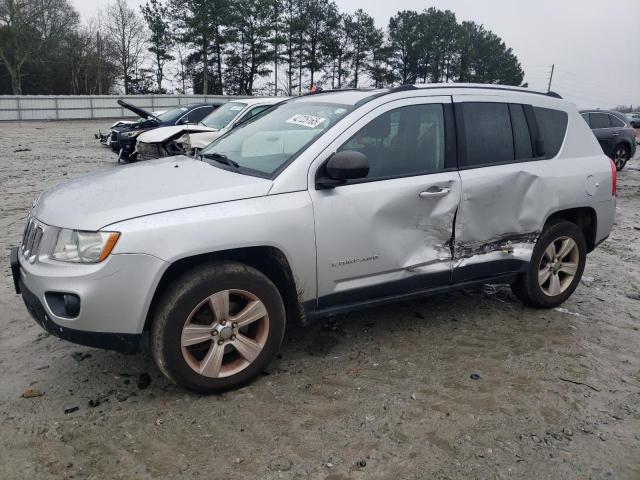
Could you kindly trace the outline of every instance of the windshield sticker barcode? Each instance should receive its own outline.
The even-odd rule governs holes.
[[[294,124],[304,126],[311,128],[317,127],[318,125],[326,120],[325,118],[302,114],[297,114],[292,117],[285,122],[287,123]]]

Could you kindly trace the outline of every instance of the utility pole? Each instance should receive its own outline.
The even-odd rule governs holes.
[[[548,88],[548,94],[551,90],[552,80],[554,72],[555,64],[552,64],[551,69],[549,81]]]

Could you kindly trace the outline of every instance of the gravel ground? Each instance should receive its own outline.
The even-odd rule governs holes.
[[[0,188],[4,200],[0,206],[0,250],[4,256],[0,286],[0,478],[65,478],[376,479],[514,478],[521,479],[640,479],[640,241],[640,157],[619,174],[618,220],[609,240],[589,256],[583,283],[560,310],[539,311],[523,308],[504,287],[488,287],[341,316],[306,330],[289,331],[280,358],[251,386],[219,396],[196,396],[167,383],[156,369],[147,351],[133,357],[73,345],[46,334],[30,319],[19,297],[14,294],[8,262],[9,248],[18,243],[29,204],[44,188],[92,170],[118,168],[114,154],[93,140],[93,133],[110,122],[4,123],[0,126]]]

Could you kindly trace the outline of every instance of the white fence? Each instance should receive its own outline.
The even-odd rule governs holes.
[[[26,95],[20,96],[0,95],[0,121],[88,119],[136,117],[132,112],[119,106],[116,101],[120,99],[149,111],[158,110],[165,110],[174,106],[218,100],[227,100],[247,97],[239,97],[208,95],[127,95],[118,96],[112,95],[77,96],[59,95]]]

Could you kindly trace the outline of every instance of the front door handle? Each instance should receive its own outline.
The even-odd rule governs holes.
[[[427,198],[427,199],[444,197],[450,193],[451,189],[447,187],[431,187],[428,189],[420,192],[419,195],[420,198]]]

